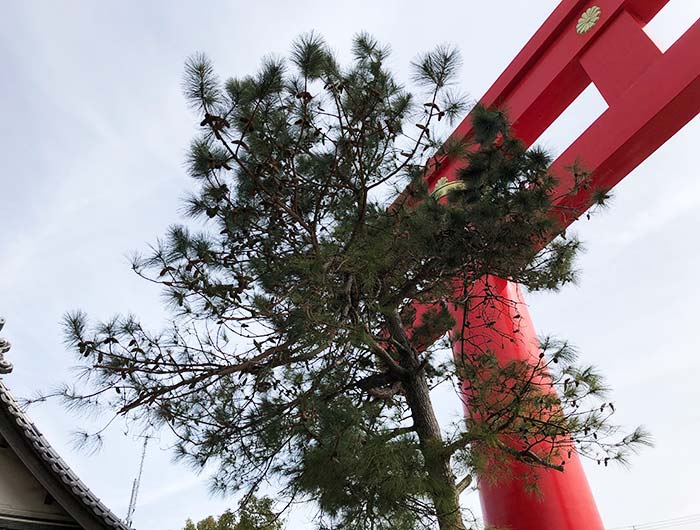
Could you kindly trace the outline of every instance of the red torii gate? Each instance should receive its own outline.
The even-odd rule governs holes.
[[[553,164],[553,173],[559,176],[561,192],[572,188],[572,176],[565,168],[577,163],[591,173],[592,186],[555,204],[562,229],[569,225],[589,208],[595,189],[610,189],[700,112],[700,20],[663,54],[642,29],[669,0],[563,0],[480,101],[483,105],[505,108],[516,136],[529,147],[590,83],[594,83],[609,107]],[[563,472],[547,469],[537,471],[540,498],[526,492],[522,479],[514,478],[494,486],[486,482],[480,484],[481,503],[486,524],[516,530],[603,530],[603,526],[578,457],[574,454]],[[506,280],[491,277],[480,280],[472,292],[487,288],[505,302],[475,314],[464,315],[461,309],[452,309],[456,323],[471,322],[474,326],[452,330],[454,336],[467,334],[485,318],[496,323],[492,328],[479,327],[478,344],[494,352],[501,361],[531,359],[539,353],[536,333],[518,286]],[[446,159],[427,178],[430,188],[448,186],[465,162]],[[473,131],[468,117],[453,131],[452,138],[465,142]],[[456,359],[469,354],[468,347],[464,341],[454,341],[453,350]],[[523,469],[521,464],[513,463],[514,477]],[[418,320],[426,307],[418,307]]]

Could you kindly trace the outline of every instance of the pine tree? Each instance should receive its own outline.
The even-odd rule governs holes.
[[[186,201],[189,223],[172,226],[150,253],[133,260],[136,273],[163,286],[173,315],[170,327],[152,333],[131,314],[93,325],[82,312],[68,314],[65,323],[68,342],[85,361],[92,387],[89,393],[70,387],[63,394],[71,400],[107,403],[116,413],[166,427],[176,435],[178,456],[197,465],[216,464],[213,487],[229,493],[244,489],[244,505],[264,482],[278,485],[282,498],[316,503],[319,528],[412,529],[436,524],[442,530],[467,528],[458,498],[478,474],[495,474],[501,457],[561,470],[572,447],[593,458],[622,460],[629,449],[646,440],[640,429],[619,441],[609,420],[612,405],[600,400],[606,390],[595,370],[577,367],[570,346],[548,341],[537,365],[499,365],[487,350],[457,367],[425,336],[454,324],[446,307],[466,303],[465,295],[475,280],[489,274],[517,281],[530,290],[556,289],[574,279],[572,263],[580,242],[560,237],[540,248],[558,230],[552,215],[556,178],[549,173],[550,157],[540,149],[527,150],[511,134],[504,112],[477,106],[470,111],[475,133],[470,144],[440,143],[436,131],[468,109],[464,100],[454,95],[453,83],[460,61],[456,50],[444,46],[419,57],[412,65],[417,93],[407,92],[386,67],[389,50],[364,33],[354,38],[352,63],[342,67],[322,39],[311,33],[295,41],[289,60],[266,58],[257,74],[221,83],[208,57],[196,55],[187,62],[184,90],[201,126],[188,155],[188,169],[198,188]],[[439,426],[430,393],[438,384],[459,380],[471,387],[473,414],[456,426]],[[422,177],[444,156],[465,158],[465,168],[446,199],[430,195]],[[434,304],[425,321],[414,323],[413,301]],[[576,171],[575,187],[587,185],[585,172]],[[514,450],[513,437],[529,442]]]

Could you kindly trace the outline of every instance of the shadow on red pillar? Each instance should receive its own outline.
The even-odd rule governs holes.
[[[480,497],[485,522],[492,527],[519,530],[603,530],[603,525],[578,456],[574,453],[567,461],[564,472],[542,468],[536,469],[514,460],[508,466],[507,476],[493,483],[485,477],[479,481]],[[453,315],[458,324],[456,332],[463,330],[467,339],[454,341],[453,350],[456,361],[467,359],[473,354],[486,351],[492,352],[502,365],[512,361],[536,362],[540,351],[538,339],[520,288],[517,284],[495,277],[488,277],[477,282],[470,294],[472,300],[489,300],[467,314],[467,325],[463,329],[464,316],[461,310],[456,310]],[[536,481],[538,493],[534,494],[525,482],[532,482],[533,474]],[[487,327],[484,322],[494,322]],[[465,399],[468,407],[468,394]]]

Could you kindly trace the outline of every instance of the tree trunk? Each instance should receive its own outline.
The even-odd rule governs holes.
[[[465,530],[459,502],[459,495],[451,467],[449,455],[445,454],[440,428],[435,415],[430,398],[427,380],[421,370],[419,374],[410,377],[411,381],[404,383],[407,401],[411,411],[415,429],[419,438],[428,476],[432,499],[440,530]]]
[[[410,372],[402,380],[405,390],[405,396],[412,415],[415,430],[418,436],[429,481],[430,492],[440,530],[466,530],[459,503],[459,494],[451,467],[449,454],[445,451],[440,428],[431,401],[428,382],[420,365],[419,355],[410,343],[397,315],[389,321],[390,334],[401,346],[399,354],[401,366]]]

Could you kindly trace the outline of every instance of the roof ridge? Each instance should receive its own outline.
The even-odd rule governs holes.
[[[103,504],[101,500],[86,486],[54,449],[17,402],[8,388],[0,377],[0,405],[14,420],[23,435],[35,452],[61,482],[66,485],[69,491],[92,513],[102,520],[107,526],[116,530],[131,530],[125,523]]]

